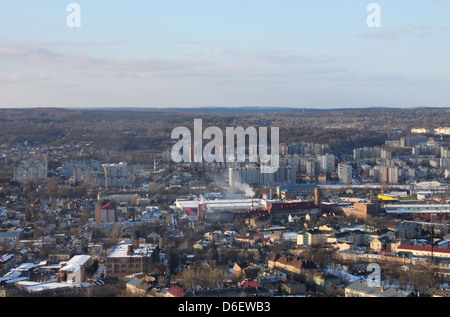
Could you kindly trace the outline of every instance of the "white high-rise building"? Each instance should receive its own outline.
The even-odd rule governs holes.
[[[352,166],[348,164],[344,163],[339,163],[338,166],[338,172],[339,182],[343,184],[351,184],[352,182]]]
[[[332,154],[324,154],[326,155],[319,156],[320,170],[323,172],[331,172],[335,170],[335,156]]]
[[[232,188],[236,187],[236,185],[242,182],[241,172],[241,168],[229,168],[229,184],[230,188]]]

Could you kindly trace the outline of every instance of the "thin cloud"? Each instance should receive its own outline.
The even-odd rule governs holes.
[[[416,26],[412,26],[392,28],[377,28],[373,33],[367,33],[360,35],[361,38],[381,40],[392,40],[397,39],[402,36],[424,36],[430,34],[434,30],[432,27],[425,25],[418,25]]]
[[[26,44],[0,43],[0,60],[7,60],[16,59],[37,61],[50,60],[57,58],[62,56],[62,55],[51,51],[51,50],[44,48],[39,45],[33,44]]]
[[[21,44],[25,45],[36,46],[42,47],[42,46],[46,47],[65,46],[70,46],[93,47],[112,47],[117,46],[124,45],[128,43],[128,41],[122,40],[115,40],[113,41],[104,41],[86,42],[82,42],[54,41],[26,41]]]

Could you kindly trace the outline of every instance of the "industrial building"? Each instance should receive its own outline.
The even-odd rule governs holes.
[[[402,219],[419,220],[428,220],[432,221],[437,220],[444,220],[449,218],[450,212],[450,205],[448,204],[391,204],[384,206],[386,212],[386,216],[390,216]]]
[[[116,246],[108,255],[106,259],[106,275],[109,277],[122,277],[128,275],[139,273],[149,274],[150,273],[159,259],[159,246],[157,245],[144,243],[146,241],[142,239],[138,241],[123,241]]]

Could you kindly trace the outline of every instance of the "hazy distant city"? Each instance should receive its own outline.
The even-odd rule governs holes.
[[[189,109],[171,111],[144,109],[115,110],[45,109],[2,109],[0,217],[0,297],[30,296],[187,297],[376,297],[447,296],[450,274],[449,218],[450,208],[450,128],[444,125],[450,121],[449,109],[371,109],[303,110],[242,108],[238,109]],[[279,166],[275,173],[261,173],[259,162],[173,162],[170,152],[177,140],[171,139],[170,131],[181,123],[192,126],[193,118],[202,118],[205,125],[221,127],[276,126],[280,127]],[[253,150],[245,146],[247,158]]]
[[[299,298],[392,297],[450,297],[450,58],[450,0],[415,1],[399,0],[352,1],[243,0],[101,1],[4,1],[0,14],[0,88],[0,298],[43,298],[143,298],[153,311],[159,301],[164,312],[191,312],[208,315],[218,312],[285,312],[289,301],[300,314]],[[101,304],[96,300],[91,307],[116,309],[116,303]]]

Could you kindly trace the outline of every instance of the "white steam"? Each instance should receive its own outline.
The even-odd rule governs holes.
[[[233,191],[236,191],[243,192],[247,195],[251,197],[253,197],[255,196],[255,192],[253,190],[248,184],[244,184],[237,182],[236,181],[233,185],[233,187],[229,188]]]

